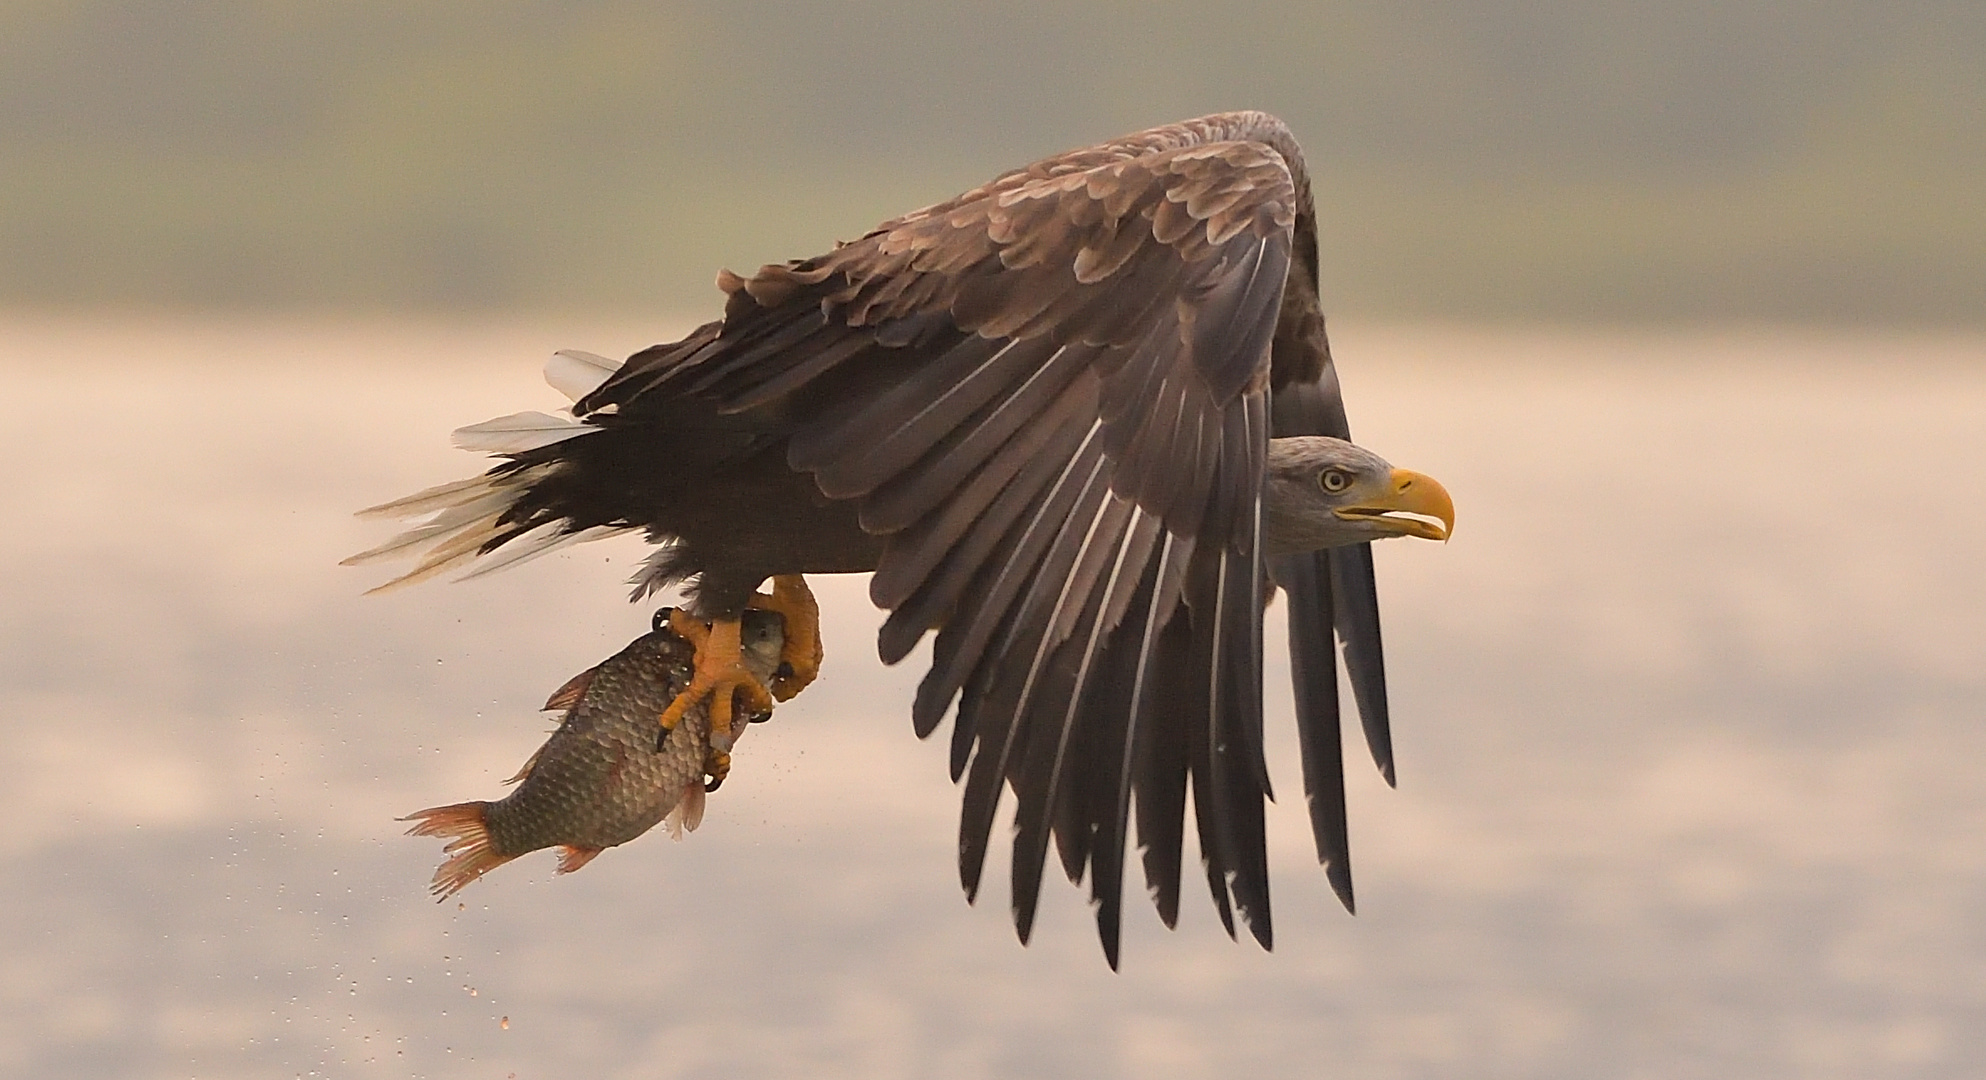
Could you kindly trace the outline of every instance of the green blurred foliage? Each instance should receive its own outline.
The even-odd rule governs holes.
[[[1975,0],[1771,0],[1191,3],[1176,0],[937,5],[911,0],[673,2],[143,2],[0,0],[0,302],[376,308],[708,308],[714,269],[801,256],[1046,152],[1213,110],[1257,106],[1282,114],[1306,144],[1322,214],[1331,310],[1404,317],[1611,319],[1743,318],[1977,324],[1986,306],[1986,7]]]

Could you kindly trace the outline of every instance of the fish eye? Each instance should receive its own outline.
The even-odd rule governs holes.
[[[1319,484],[1326,493],[1333,494],[1341,493],[1352,486],[1353,478],[1351,474],[1341,469],[1335,468],[1327,468],[1319,476]]]

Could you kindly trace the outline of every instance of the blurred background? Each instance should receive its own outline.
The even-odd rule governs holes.
[[[1986,9],[1968,0],[1766,0],[1225,3],[1115,2],[936,5],[907,0],[811,3],[432,2],[428,3],[10,0],[0,6],[0,300],[33,303],[419,310],[506,307],[657,310],[707,303],[713,270],[798,257],[1047,152],[1210,111],[1259,107],[1284,117],[1305,144],[1321,207],[1331,308],[1343,316],[1670,321],[1726,318],[1978,325],[1986,299]]]
[[[1025,3],[120,3],[0,2],[0,577],[0,1077],[966,1077],[1951,1078],[1986,1074],[1986,573],[1986,6],[1943,2]],[[650,608],[621,602],[639,542],[594,543],[488,579],[361,598],[386,572],[335,565],[388,530],[350,512],[484,467],[447,444],[452,427],[565,402],[538,378],[554,348],[624,355],[714,314],[714,271],[802,256],[1049,152],[1209,111],[1267,108],[1294,127],[1316,182],[1334,343],[1360,441],[1449,485],[1460,510],[1454,541],[1379,546],[1399,789],[1347,747],[1359,917],[1346,917],[1313,867],[1274,608],[1269,688],[1276,952],[1229,943],[1190,880],[1175,933],[1128,897],[1124,971],[1106,970],[1079,891],[1050,880],[1032,946],[1013,941],[998,853],[977,907],[960,899],[944,742],[912,739],[907,707],[923,656],[883,669],[861,579],[821,579],[828,657],[823,679],[746,738],[701,830],[679,844],[651,835],[554,880],[550,854],[521,859],[441,906],[423,888],[442,853],[392,819],[426,805],[490,797],[545,736],[544,696],[648,627]]]

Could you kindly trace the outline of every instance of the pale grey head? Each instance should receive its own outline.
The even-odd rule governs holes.
[[[1344,440],[1319,436],[1304,436],[1270,440],[1263,492],[1263,529],[1267,554],[1272,556],[1298,553],[1398,536],[1446,540],[1453,528],[1454,508],[1447,491],[1429,476],[1395,467],[1372,452]]]

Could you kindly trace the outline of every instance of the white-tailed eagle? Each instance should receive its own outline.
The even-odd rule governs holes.
[[[674,625],[699,643],[697,681],[662,721],[711,693],[715,725],[735,694],[750,708],[797,693],[818,669],[817,617],[801,574],[872,571],[871,599],[889,613],[878,640],[882,660],[895,663],[935,629],[934,659],[911,708],[920,738],[952,712],[951,773],[965,781],[958,864],[967,895],[976,894],[1002,790],[1015,793],[1011,902],[1018,935],[1029,937],[1050,841],[1072,883],[1088,878],[1104,950],[1116,966],[1124,859],[1134,818],[1145,877],[1165,924],[1176,921],[1188,789],[1211,896],[1231,936],[1236,911],[1265,949],[1272,943],[1263,810],[1271,789],[1263,751],[1263,609],[1275,583],[1287,592],[1302,771],[1319,858],[1340,898],[1351,908],[1333,635],[1342,643],[1368,746],[1389,783],[1393,772],[1370,541],[1397,535],[1446,538],[1454,512],[1441,486],[1350,444],[1318,295],[1317,230],[1307,174],[1289,129],[1264,112],[1231,112],[1173,124],[1047,158],[948,200],[905,215],[818,257],[718,278],[728,299],[721,319],[620,363],[562,353],[547,374],[576,393],[572,420],[527,413],[463,430],[462,444],[504,455],[489,473],[374,509],[429,520],[357,559],[418,556],[410,581],[468,564],[502,565],[575,539],[639,529],[659,546],[637,579],[637,594],[683,582],[690,609]],[[787,666],[766,686],[739,663],[738,620],[749,605],[787,614]]]

